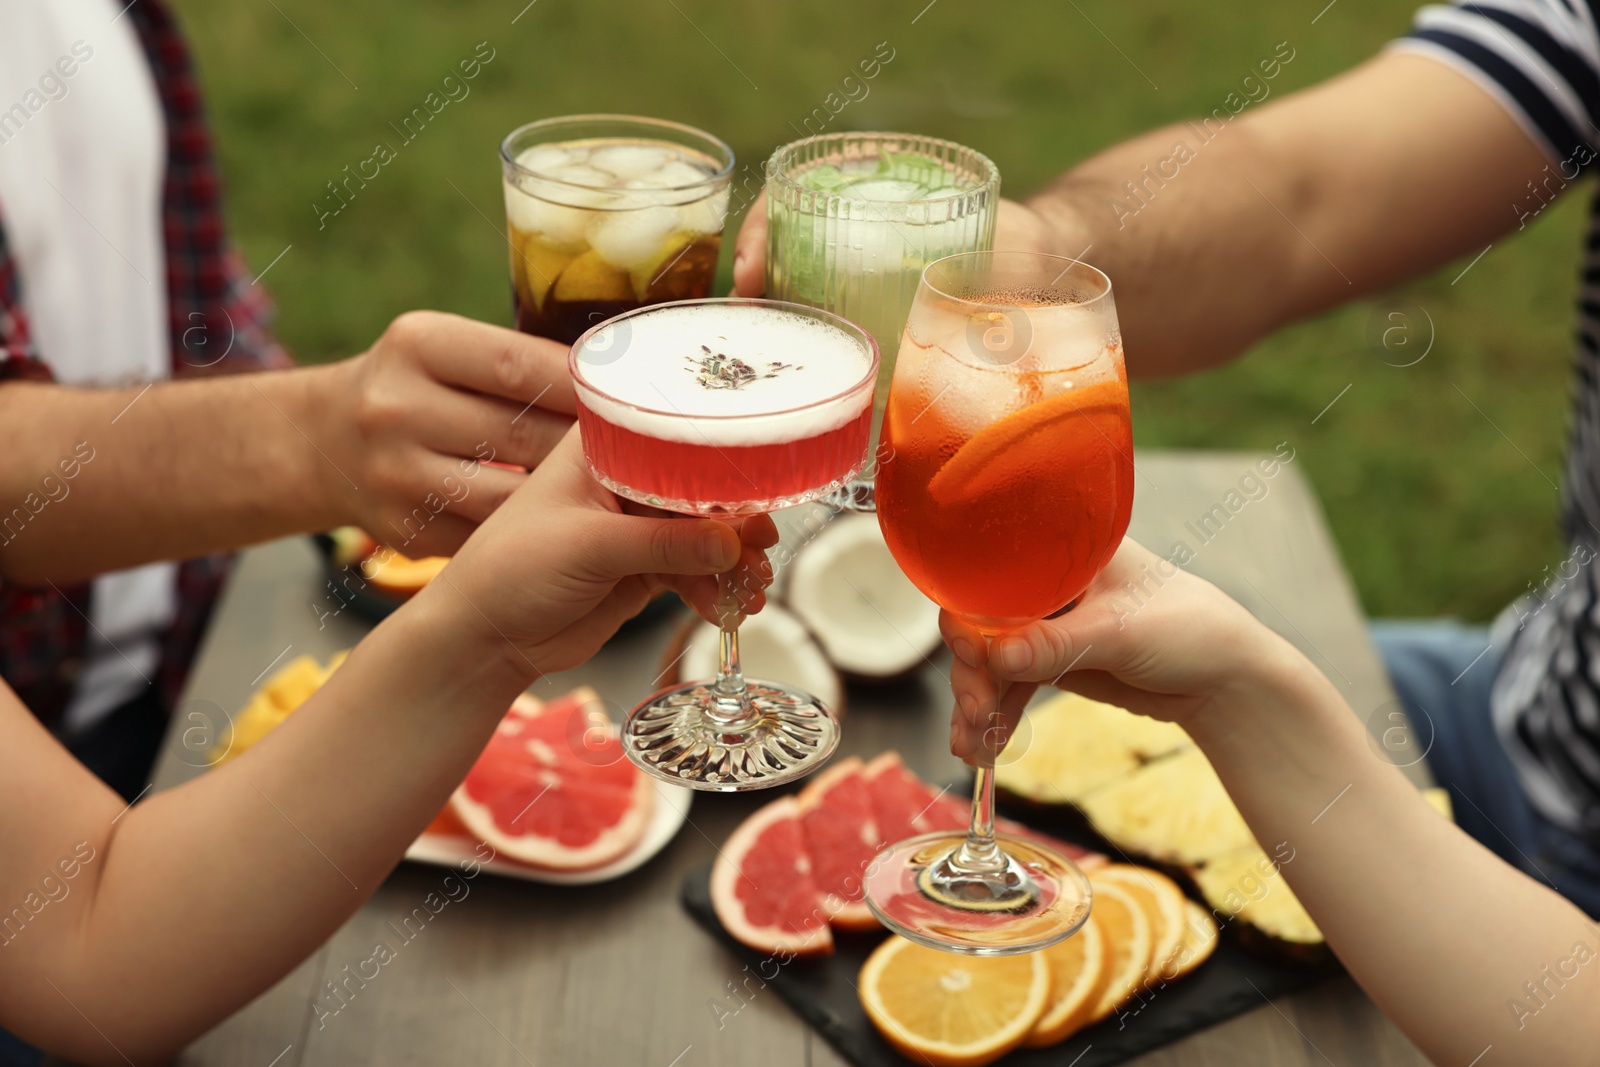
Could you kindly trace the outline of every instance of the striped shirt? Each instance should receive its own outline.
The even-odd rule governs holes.
[[[1578,309],[1573,410],[1562,498],[1562,519],[1571,552],[1541,577],[1538,590],[1507,609],[1495,626],[1495,636],[1506,652],[1490,697],[1494,725],[1535,807],[1556,823],[1600,841],[1600,564],[1595,563],[1600,543],[1600,200],[1591,207]],[[1509,210],[1536,213],[1543,203],[1592,167],[1600,152],[1600,30],[1591,0],[1492,0],[1423,7],[1417,14],[1412,33],[1393,47],[1428,54],[1466,75],[1495,97],[1545,150],[1552,162],[1529,189],[1528,205]]]

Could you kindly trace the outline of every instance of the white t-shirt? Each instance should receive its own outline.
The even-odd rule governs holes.
[[[165,158],[165,129],[159,96],[138,36],[116,0],[0,0],[0,216],[18,273],[37,351],[64,385],[111,386],[167,379],[171,369],[161,205]],[[159,563],[101,576],[92,585],[89,645],[82,673],[62,723],[69,733],[87,728],[154,678],[159,656],[157,635],[176,615],[176,564]],[[108,425],[90,444],[101,450],[116,447],[116,427]]]

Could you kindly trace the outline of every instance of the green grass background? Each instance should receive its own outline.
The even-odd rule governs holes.
[[[1153,125],[1210,111],[1282,40],[1297,53],[1271,86],[1276,95],[1311,84],[1367,57],[1408,26],[1412,5],[1381,0],[1338,0],[1313,23],[1326,0],[1226,0],[1219,4],[1093,0],[935,0],[722,4],[701,0],[459,0],[418,3],[178,0],[196,51],[222,159],[232,232],[258,271],[291,245],[264,280],[279,301],[281,335],[304,361],[335,359],[364,349],[395,314],[412,307],[434,307],[502,323],[509,319],[496,145],[509,128],[535,118],[587,110],[670,116],[718,132],[746,163],[757,164],[883,40],[896,55],[832,128],[901,128],[945,136],[979,148],[999,163],[1008,195],[1026,195],[1087,154]],[[1368,300],[1281,332],[1226,369],[1186,380],[1135,386],[1136,441],[1145,446],[1268,449],[1288,439],[1321,498],[1369,614],[1489,616],[1564,554],[1554,525],[1567,414],[1569,350],[1584,191],[1547,210],[1522,235],[1501,241],[1453,287],[1465,260],[1399,291],[1430,314],[1438,335],[1429,357],[1408,369],[1386,365],[1367,343],[1368,323],[1386,305]],[[483,41],[496,52],[462,101],[451,103],[407,146],[391,129]],[[400,152],[343,212],[319,230],[313,206],[344,168],[368,157],[382,140]],[[1352,388],[1313,426],[1311,420],[1348,384]]]

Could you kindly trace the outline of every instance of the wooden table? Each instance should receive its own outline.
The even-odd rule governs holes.
[[[441,886],[446,870],[404,863],[352,919],[294,973],[187,1050],[178,1062],[236,1067],[347,1067],[352,1064],[572,1065],[842,1067],[843,1061],[768,989],[728,1018],[728,985],[741,970],[684,912],[677,901],[683,875],[708,861],[739,820],[771,798],[761,795],[698,795],[686,826],[662,854],[633,876],[595,888],[555,888],[484,875],[471,883],[470,896],[450,905],[335,1016],[318,1021],[311,1004],[327,979],[396,937],[389,927]],[[1181,540],[1195,553],[1190,569],[1212,580],[1301,648],[1338,684],[1359,716],[1384,720],[1393,697],[1316,502],[1292,462],[1251,493],[1255,456],[1232,453],[1141,453],[1132,535],[1165,556]],[[318,619],[331,608],[312,548],[303,537],[247,551],[222,601],[158,766],[155,788],[171,788],[200,773],[195,746],[222,710],[238,710],[269,668],[303,652],[322,658],[357,641],[367,629],[350,614]],[[1260,1064],[1287,1067],[1422,1064],[1423,1058],[1347,979],[1272,1003],[1135,1061],[1145,1067]],[[924,778],[947,779],[959,771],[946,749],[948,705],[943,658],[918,677],[889,689],[851,691],[841,752],[871,755],[893,745]],[[617,705],[628,706],[648,690],[673,625],[665,622],[615,641],[590,663],[534,690],[552,695],[587,682]]]

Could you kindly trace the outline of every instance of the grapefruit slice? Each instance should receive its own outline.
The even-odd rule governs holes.
[[[860,758],[850,756],[815,777],[798,795],[798,811],[806,849],[810,857],[812,873],[825,913],[834,926],[848,930],[871,930],[879,924],[864,900],[864,875],[883,844],[873,813],[873,803]]]
[[[1059,1043],[1084,1025],[1105,967],[1108,946],[1092,911],[1090,917],[1078,932],[1064,941],[1041,950],[1051,973],[1051,996],[1046,1011],[1024,1042],[1028,1047],[1043,1047]]]
[[[927,490],[935,502],[945,506],[978,498],[1025,476],[1029,465],[1039,462],[1038,449],[1023,447],[1031,436],[1051,432],[1050,452],[1075,457],[1091,449],[1128,448],[1127,386],[1119,380],[1108,380],[1079,387],[1033,404],[981,430],[962,445],[931,479]]]
[[[888,1041],[913,1061],[937,1067],[978,1067],[992,1062],[1025,1041],[1048,1006],[1051,990],[1051,973],[1042,953],[992,957],[967,956],[931,949],[893,935],[871,954],[860,973],[858,991],[865,1012]]]
[[[879,832],[885,843],[893,843],[915,835],[943,830],[960,831],[969,828],[971,813],[970,798],[951,789],[937,789],[923,782],[904,766],[898,753],[891,750],[878,756],[863,769]],[[1035,842],[1055,850],[1087,871],[1102,866],[1107,862],[1104,856],[1040,832],[1013,820],[996,816],[996,832]]]
[[[470,833],[509,859],[553,870],[580,870],[612,863],[640,842],[649,823],[655,799],[652,782],[626,759],[617,736],[606,730],[601,737],[592,728],[596,710],[603,707],[594,691],[584,687],[545,705],[521,697],[514,703],[450,802],[451,809]],[[574,732],[583,740],[575,745]]]
[[[940,815],[927,816],[932,809],[929,788],[905,766],[898,753],[891,750],[879,755],[865,765],[862,772],[871,801],[873,816],[880,835],[886,843],[894,843],[931,830],[953,828],[946,825],[929,825],[938,822]]]
[[[759,809],[737,828],[720,851],[712,869],[710,891],[714,912],[726,930],[742,943],[761,952],[800,955],[824,955],[833,952],[832,936],[806,851],[796,797],[785,796]]]

